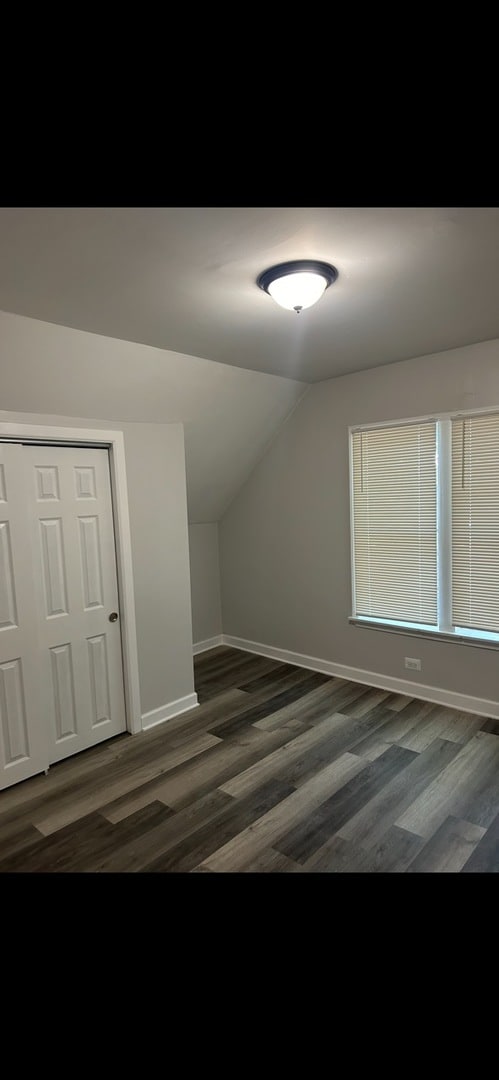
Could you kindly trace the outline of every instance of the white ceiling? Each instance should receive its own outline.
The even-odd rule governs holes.
[[[169,207],[158,208],[0,208],[0,308],[8,312],[252,370],[310,382],[405,359],[499,337],[499,208],[308,208]],[[255,283],[259,273],[275,263],[297,258],[315,258],[335,264],[340,275],[316,306],[298,315],[278,307]]]

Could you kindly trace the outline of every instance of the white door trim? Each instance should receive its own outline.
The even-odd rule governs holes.
[[[127,729],[132,734],[139,733],[142,729],[134,596],[132,559],[125,458],[124,437],[123,432],[117,431],[59,427],[22,423],[0,422],[0,437],[16,439],[59,442],[63,444],[96,445],[108,447],[115,533],[118,586],[120,598],[124,685]]]

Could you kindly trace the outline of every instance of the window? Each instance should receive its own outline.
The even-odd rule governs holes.
[[[353,595],[353,620],[387,627],[401,627],[473,640],[499,641],[499,414],[476,414],[456,417],[446,416],[354,430],[351,439]]]

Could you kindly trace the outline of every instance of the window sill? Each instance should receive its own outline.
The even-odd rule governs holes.
[[[360,627],[399,635],[420,638],[433,641],[438,640],[450,643],[488,649],[494,651],[499,650],[499,641],[458,634],[447,633],[438,630],[420,629],[402,625],[390,625],[366,618],[350,616],[348,620],[350,624]]]

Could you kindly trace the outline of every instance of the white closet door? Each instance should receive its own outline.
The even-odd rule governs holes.
[[[48,755],[45,734],[45,715],[40,693],[42,677],[41,658],[37,643],[36,615],[34,609],[34,583],[23,462],[23,446],[0,444],[0,789],[47,769]]]
[[[54,762],[126,730],[116,562],[108,455],[105,449],[32,446],[23,446],[26,497],[30,516],[38,631],[42,669],[41,694],[44,704],[49,763]]]

